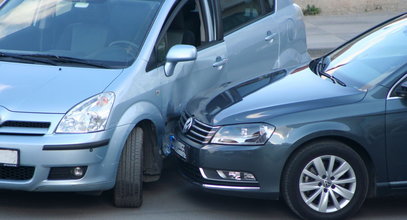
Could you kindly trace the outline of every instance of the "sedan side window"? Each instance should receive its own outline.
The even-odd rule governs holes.
[[[397,83],[397,85],[395,85],[389,96],[391,98],[397,97],[401,97],[406,98],[407,96],[407,75],[405,75],[402,81]]]
[[[222,15],[223,31],[227,33],[240,27],[245,25],[261,16],[266,13],[273,11],[274,7],[274,0],[220,0],[221,10]]]

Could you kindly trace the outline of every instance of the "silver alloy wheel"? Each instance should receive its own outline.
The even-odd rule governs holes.
[[[300,193],[304,202],[311,208],[316,211],[323,213],[331,213],[342,209],[349,203],[355,194],[356,186],[356,178],[355,173],[350,164],[340,157],[331,155],[326,155],[322,156],[319,156],[308,163],[301,173],[299,184]]]

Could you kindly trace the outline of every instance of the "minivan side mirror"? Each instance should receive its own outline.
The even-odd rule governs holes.
[[[403,82],[400,86],[399,85],[395,92],[397,96],[404,98],[407,98],[407,82]]]
[[[179,62],[191,61],[196,60],[197,56],[197,50],[195,46],[178,44],[180,45],[174,45],[174,46],[170,48],[169,52],[167,53],[165,66],[164,67],[165,75],[168,77],[173,75],[176,64]]]

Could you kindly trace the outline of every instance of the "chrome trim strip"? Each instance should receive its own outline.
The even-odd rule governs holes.
[[[201,185],[205,188],[214,189],[221,189],[238,190],[260,190],[260,187],[248,187],[234,186],[230,186],[216,185],[206,184]]]
[[[203,178],[208,180],[208,178],[204,172],[205,171],[201,168],[199,168],[199,170],[201,174],[201,175]]]
[[[197,126],[194,126],[194,128],[202,132],[209,133],[207,134],[211,133],[215,133],[215,131],[211,130],[207,131],[209,130],[205,130]]]
[[[392,86],[387,96],[387,100],[398,99],[403,99],[400,97],[390,97],[390,94],[393,92],[397,85],[407,78],[407,74],[405,75]]]
[[[208,137],[200,134],[196,132],[191,129],[192,130],[188,131],[195,135],[199,137],[204,139],[208,139]]]
[[[200,171],[202,177],[207,180],[220,182],[229,183],[244,183],[242,184],[246,183],[253,184],[258,184],[258,181],[256,180],[254,181],[240,180],[241,181],[237,180],[219,179],[216,179],[207,177],[203,169],[204,168],[199,168],[199,172]]]
[[[204,127],[208,128],[209,131],[208,132],[211,130],[219,128],[219,126],[212,126],[207,124],[200,121],[195,118],[194,117],[194,121],[198,123],[196,124],[202,125]]]

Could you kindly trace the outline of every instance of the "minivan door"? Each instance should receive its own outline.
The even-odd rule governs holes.
[[[169,16],[160,36],[156,44],[155,55],[157,73],[161,76],[161,84],[160,95],[162,99],[162,110],[169,120],[178,117],[188,101],[196,94],[208,89],[214,88],[219,86],[227,80],[225,75],[226,69],[225,61],[227,52],[225,42],[215,40],[214,25],[211,14],[212,7],[208,1],[190,0],[184,0],[178,4]],[[197,57],[195,61],[178,62],[170,76],[166,76],[165,68],[166,56],[171,48],[177,44],[190,45],[197,47]]]
[[[278,67],[279,43],[280,40],[278,20],[275,14],[275,0],[217,0],[220,4],[220,18],[223,28],[224,38],[229,55],[228,59],[229,71],[228,76],[231,81],[240,80],[246,78],[251,78],[260,74],[264,74],[270,72],[273,68]]]

